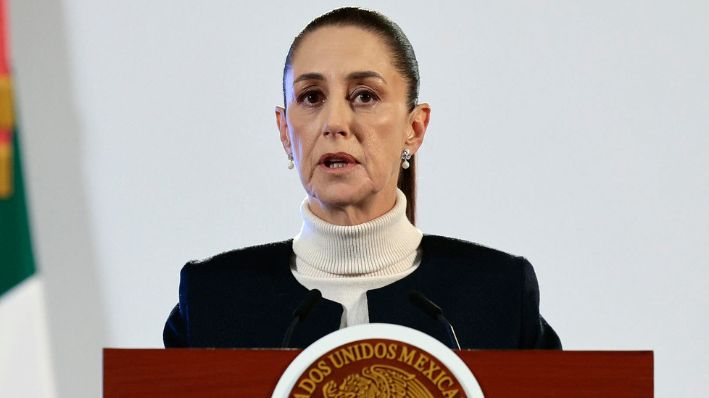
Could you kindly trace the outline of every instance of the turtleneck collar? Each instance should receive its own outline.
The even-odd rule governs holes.
[[[409,269],[414,263],[423,232],[410,223],[406,215],[406,196],[397,188],[397,198],[395,206],[382,216],[362,224],[351,226],[333,225],[315,216],[309,209],[307,197],[300,206],[303,224],[299,233],[293,239],[293,250],[296,256],[296,271],[304,276],[323,277],[379,276],[398,274]]]

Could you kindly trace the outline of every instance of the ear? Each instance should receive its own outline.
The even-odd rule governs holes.
[[[410,150],[414,155],[422,144],[430,119],[431,107],[426,103],[421,103],[416,106],[410,115],[410,129],[404,145]]]
[[[288,128],[285,108],[279,106],[275,106],[275,112],[276,120],[280,135],[280,139],[283,147],[287,155],[292,155],[292,151],[291,146],[290,139],[288,135]]]

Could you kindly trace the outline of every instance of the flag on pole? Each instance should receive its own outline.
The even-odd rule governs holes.
[[[10,76],[0,70],[0,265],[0,296],[16,286],[35,272],[35,267],[31,241],[27,208],[25,197],[19,146],[19,137],[14,131],[12,112],[11,87]]]
[[[35,270],[30,234],[19,147],[19,138],[14,129],[14,117],[11,81],[7,47],[5,0],[1,3],[0,18],[0,265],[0,296],[33,274]]]
[[[0,396],[35,397],[54,397],[56,393],[54,388],[49,345],[49,337],[42,283],[36,272],[30,229],[29,214],[24,185],[19,136],[14,116],[11,75],[10,71],[8,29],[6,0],[0,0]]]

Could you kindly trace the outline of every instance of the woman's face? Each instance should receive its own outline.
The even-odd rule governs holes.
[[[287,153],[293,156],[302,183],[308,195],[310,210],[327,221],[342,225],[366,222],[389,211],[395,203],[397,181],[401,165],[401,152],[407,147],[413,155],[420,146],[428,123],[430,110],[427,104],[418,105],[413,111],[409,111],[407,102],[407,81],[393,65],[389,48],[377,35],[357,27],[322,27],[305,36],[294,54],[290,71],[285,75],[286,109],[278,107],[276,113],[281,140]]]

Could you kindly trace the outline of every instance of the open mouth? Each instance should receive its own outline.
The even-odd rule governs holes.
[[[356,159],[352,156],[346,153],[341,152],[339,153],[329,153],[322,156],[319,163],[325,167],[329,169],[339,169],[344,168],[348,166],[357,164]]]
[[[324,162],[324,165],[329,168],[341,168],[346,166],[347,164],[347,162],[346,161],[336,160],[329,160]]]

